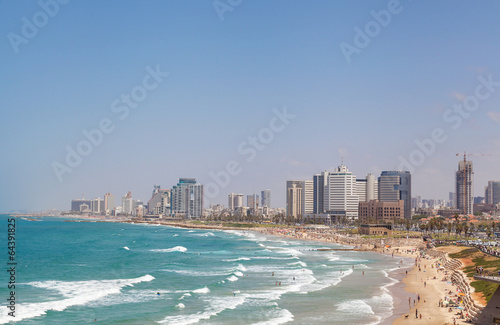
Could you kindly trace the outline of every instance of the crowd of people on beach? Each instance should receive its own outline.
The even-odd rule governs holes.
[[[409,246],[424,247],[420,238],[394,238],[390,237],[381,239],[382,238],[363,238],[359,235],[340,232],[336,229],[332,228],[323,228],[291,227],[274,227],[272,228],[261,228],[256,230],[264,234],[282,236],[289,238],[297,239],[314,240],[355,246],[355,248],[369,250],[386,247],[396,247]]]

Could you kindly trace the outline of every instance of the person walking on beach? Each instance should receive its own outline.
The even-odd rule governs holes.
[[[415,315],[418,320],[418,309],[415,310]]]

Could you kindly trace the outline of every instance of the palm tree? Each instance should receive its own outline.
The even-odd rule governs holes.
[[[492,234],[491,226],[488,226],[486,232],[488,238],[490,238]]]
[[[467,223],[468,222],[464,222],[462,226],[465,234],[466,239],[467,238],[469,229],[469,227]]]

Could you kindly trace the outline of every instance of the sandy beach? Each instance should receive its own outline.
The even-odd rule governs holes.
[[[405,285],[404,289],[406,293],[406,297],[400,297],[403,301],[406,309],[400,317],[394,321],[394,324],[415,324],[419,323],[434,324],[454,324],[454,319],[456,324],[466,324],[464,317],[462,320],[458,314],[460,309],[450,309],[446,307],[440,307],[440,302],[446,297],[453,297],[457,292],[457,287],[452,284],[451,281],[443,281],[444,278],[449,279],[450,272],[438,269],[439,262],[439,258],[432,258],[428,256],[419,257],[413,256],[416,260],[416,264],[402,280]]]
[[[383,321],[384,324],[468,324],[466,321],[469,315],[460,309],[445,307],[442,301],[452,299],[459,300],[462,294],[460,290],[452,283],[451,276],[452,271],[442,267],[441,257],[435,257],[425,253],[425,243],[420,239],[399,239],[387,238],[382,240],[363,239],[358,236],[341,235],[329,229],[323,230],[296,230],[292,228],[281,228],[279,229],[264,229],[259,231],[266,234],[282,236],[289,238],[330,242],[354,246],[356,250],[370,251],[381,254],[389,254],[395,257],[399,256],[413,259],[415,263],[412,268],[397,270],[391,276],[400,281],[389,289],[394,300],[393,316]],[[458,249],[455,247],[436,248],[436,252],[451,253]]]

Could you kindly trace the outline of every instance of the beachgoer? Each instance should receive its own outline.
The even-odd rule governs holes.
[[[416,318],[418,318],[418,308],[417,310],[416,308],[415,313]]]

